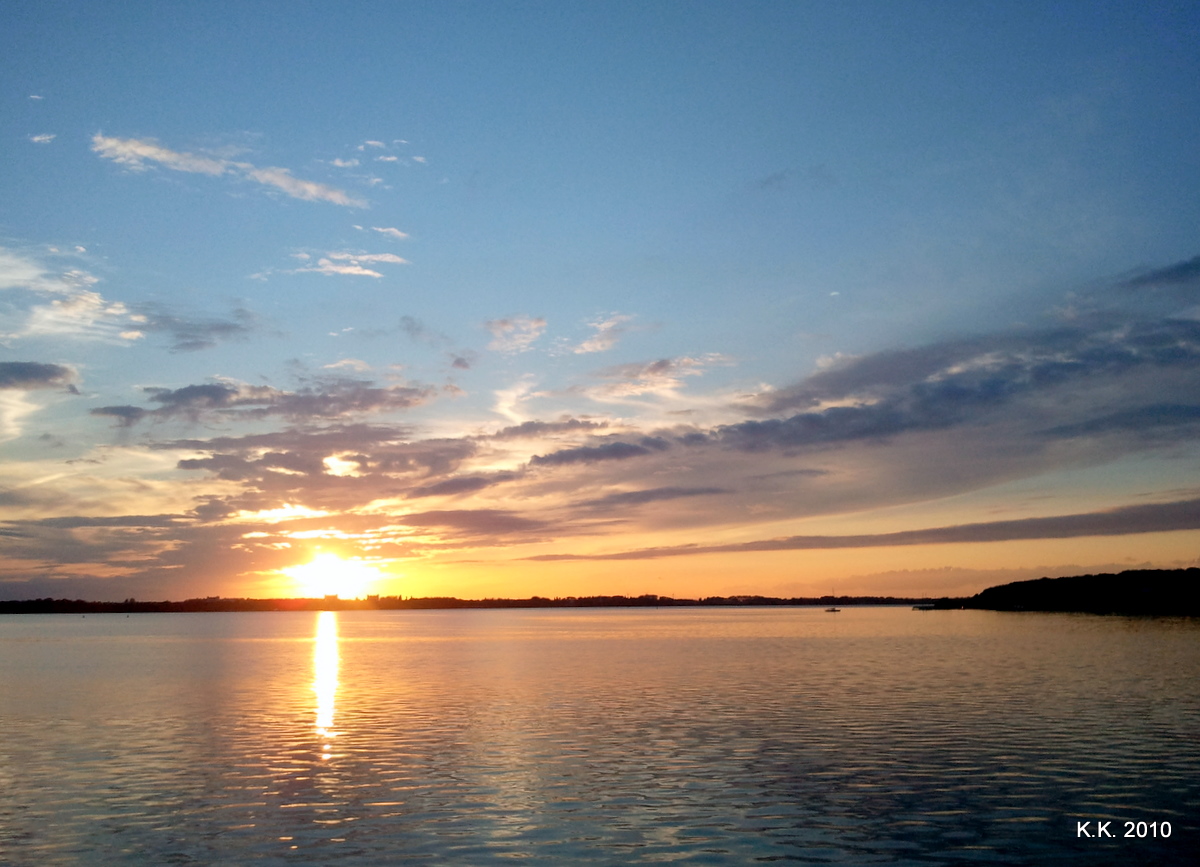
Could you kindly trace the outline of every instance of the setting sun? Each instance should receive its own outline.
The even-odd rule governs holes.
[[[345,598],[356,598],[365,594],[380,576],[376,568],[360,560],[354,559],[348,560],[331,553],[319,553],[309,563],[286,568],[281,571],[293,580],[296,594],[307,597],[319,597],[335,595]]]

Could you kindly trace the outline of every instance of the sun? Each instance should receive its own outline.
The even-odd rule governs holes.
[[[308,598],[335,595],[349,599],[363,596],[375,581],[381,577],[375,567],[357,559],[345,560],[334,553],[319,553],[309,563],[285,568],[280,570],[292,579],[297,593]]]

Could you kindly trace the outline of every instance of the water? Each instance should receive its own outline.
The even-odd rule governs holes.
[[[1191,864],[1200,846],[1200,622],[1185,620],[873,608],[842,611],[767,608],[465,611],[5,616],[0,622],[0,862],[19,865],[128,864],[499,864],[753,863],[757,861],[858,864]],[[1170,822],[1171,837],[1124,838],[1125,822]],[[1081,821],[1108,821],[1112,839],[1076,836]]]

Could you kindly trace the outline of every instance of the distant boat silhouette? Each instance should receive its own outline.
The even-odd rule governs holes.
[[[834,601],[833,605],[825,610],[828,613],[839,613],[840,609],[836,607],[836,601]],[[834,588],[831,588],[831,600],[836,598],[834,592]]]
[[[842,610],[834,606],[824,610],[828,613],[838,613]]]

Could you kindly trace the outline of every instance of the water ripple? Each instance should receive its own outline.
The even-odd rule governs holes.
[[[0,861],[15,864],[381,864],[402,860],[471,865],[507,862],[739,864],[760,861],[888,865],[1192,863],[1200,790],[1200,627],[1189,621],[881,609],[848,610],[835,619],[804,609],[587,611],[342,612],[322,646],[313,614],[149,615],[133,618],[12,617],[0,622]],[[1075,823],[1085,821],[1171,821],[1171,839],[1080,839]]]

